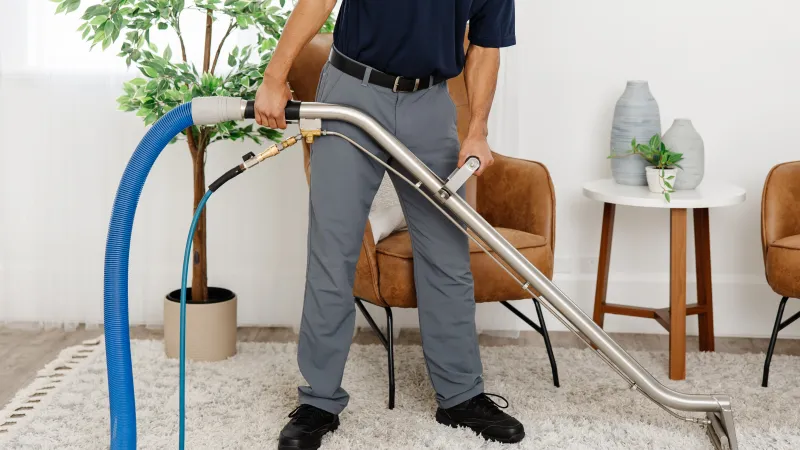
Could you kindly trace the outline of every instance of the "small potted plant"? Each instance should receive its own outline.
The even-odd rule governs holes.
[[[632,155],[639,155],[652,165],[646,166],[646,178],[650,192],[663,194],[667,202],[671,201],[670,194],[674,192],[674,185],[677,174],[677,169],[681,168],[677,163],[683,159],[683,154],[670,151],[657,133],[650,140],[648,144],[639,144],[634,137],[631,143],[631,151],[626,154],[609,156],[612,157],[624,157]]]

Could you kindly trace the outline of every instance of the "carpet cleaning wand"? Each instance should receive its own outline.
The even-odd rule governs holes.
[[[442,180],[374,119],[353,108],[321,103],[290,103],[286,111],[287,121],[300,121],[300,134],[309,144],[317,136],[336,136],[346,140],[411,185],[506,271],[522,288],[538,298],[549,311],[588,346],[634,389],[678,419],[704,426],[715,448],[722,450],[738,450],[731,397],[720,394],[687,394],[670,389],[662,384],[609,336],[567,296],[504,238],[452,188],[459,185],[461,176],[457,172],[448,180]],[[174,136],[193,124],[208,124],[254,117],[253,105],[240,99],[215,97],[196,99],[169,112],[153,126],[137,148],[126,169],[115,200],[106,250],[105,288],[104,292],[106,349],[111,413],[111,449],[131,449],[136,447],[136,426],[131,366],[127,295],[128,261],[131,229],[137,202],[147,175],[159,153]],[[407,171],[410,180],[346,135],[321,129],[322,119],[346,122],[363,130],[399,164]],[[297,136],[258,155],[246,156],[245,162],[224,175],[214,189],[297,140]],[[188,260],[186,260],[183,277],[181,303],[184,309]],[[704,417],[685,416],[676,411],[704,413]],[[209,189],[198,210],[202,208],[213,190]]]

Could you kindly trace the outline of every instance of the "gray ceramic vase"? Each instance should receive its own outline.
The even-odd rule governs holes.
[[[683,154],[683,160],[678,163],[681,167],[678,171],[675,181],[674,190],[689,190],[694,189],[701,183],[704,173],[704,143],[701,137],[689,119],[675,119],[671,127],[664,135],[662,140],[669,149],[674,152]]]
[[[647,143],[653,135],[661,135],[661,126],[659,106],[650,91],[648,81],[628,81],[626,88],[616,104],[611,135],[611,155],[628,154],[631,150],[631,142],[633,138],[642,143]],[[647,185],[645,168],[649,163],[636,154],[622,158],[611,159],[612,176],[618,184],[629,185]]]

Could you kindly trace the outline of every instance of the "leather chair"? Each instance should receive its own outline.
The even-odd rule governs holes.
[[[495,164],[480,177],[473,177],[467,184],[467,201],[512,244],[546,276],[552,278],[555,235],[555,194],[548,170],[540,163],[507,157],[494,153]],[[353,293],[357,305],[388,351],[389,409],[394,407],[394,369],[392,308],[415,308],[417,304],[414,286],[412,250],[410,237],[407,231],[396,232],[375,244],[369,222],[367,223],[355,277]],[[555,386],[559,386],[557,368],[541,307],[537,299],[533,299],[538,318],[538,325],[507,301],[531,297],[507,273],[471,242],[470,251],[476,302],[500,302],[543,336],[550,362]],[[295,99],[302,101],[314,101],[321,70],[329,55],[332,44],[332,34],[318,34],[298,55],[289,74],[289,83]],[[470,112],[464,79],[462,75],[447,82],[456,108],[459,137],[462,141],[469,126]],[[387,334],[383,334],[365,307],[363,301],[384,308],[387,318]],[[309,180],[310,146],[303,141],[306,176]]]
[[[778,311],[765,362],[762,383],[763,388],[768,386],[769,367],[779,331],[800,318],[800,312],[782,322],[785,306],[789,298],[800,298],[800,160],[777,165],[771,169],[766,179],[762,195],[761,215],[762,235],[762,245],[766,276],[769,286],[782,298],[779,304]]]

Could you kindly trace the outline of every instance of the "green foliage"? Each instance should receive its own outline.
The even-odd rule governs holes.
[[[658,169],[662,169],[678,167],[677,163],[683,159],[682,154],[670,151],[657,133],[650,140],[648,144],[641,144],[637,143],[635,138],[631,141],[632,154],[638,154]]]
[[[673,186],[675,175],[666,176],[665,169],[681,168],[678,164],[683,158],[683,154],[670,151],[662,140],[660,135],[654,134],[646,145],[638,143],[634,137],[631,143],[631,151],[627,153],[619,155],[612,155],[608,158],[623,157],[633,155],[639,155],[659,170],[659,177],[663,186],[662,191],[667,202],[671,201],[670,194],[674,192]]]
[[[173,108],[198,96],[230,96],[254,99],[262,77],[287,20],[289,11],[286,7],[286,0],[104,0],[86,8],[81,18],[82,23],[77,30],[92,49],[98,45],[104,50],[121,40],[119,55],[128,67],[134,66],[142,75],[123,84],[124,93],[117,100],[120,110],[136,113],[149,126]],[[235,30],[256,29],[258,39],[252,44],[234,48],[227,54],[219,54],[222,48],[211,48],[208,72],[203,72],[191,61],[187,61],[184,47],[195,45],[204,46],[203,42],[185,42],[181,30],[181,14],[190,8],[211,14],[215,24],[222,23],[227,27],[214,26],[215,42],[224,41]],[[279,140],[281,133],[267,128],[233,122],[227,122],[212,126],[194,127],[193,134],[199,139],[198,147],[204,150],[208,143],[223,140],[250,139],[260,144],[264,140]],[[165,48],[161,51],[151,40],[151,33],[174,33],[180,43],[181,49]],[[68,13],[78,10],[81,0],[50,0],[57,4],[56,13]],[[328,19],[321,31],[332,31],[333,18]],[[222,66],[227,66],[226,74],[220,75]]]

